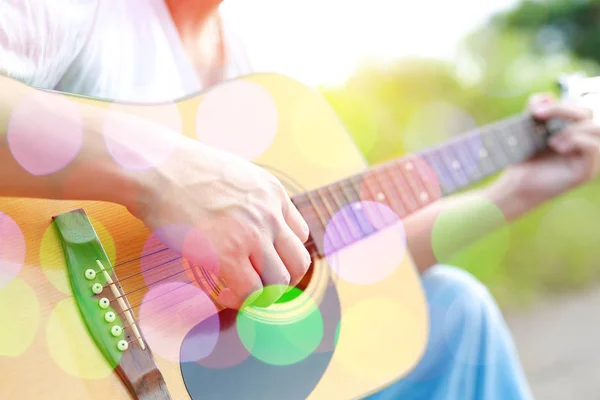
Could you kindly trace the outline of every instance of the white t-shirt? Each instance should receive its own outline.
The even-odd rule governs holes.
[[[35,87],[127,102],[161,102],[179,99],[203,89],[203,85],[184,51],[183,44],[164,0],[0,0],[0,73]],[[241,42],[227,25],[227,18],[221,11],[221,16],[224,21],[224,35],[228,56],[226,79],[250,73],[251,67],[245,56]]]

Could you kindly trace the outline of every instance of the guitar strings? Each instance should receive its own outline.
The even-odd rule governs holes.
[[[163,329],[161,325],[157,329],[153,329],[147,332],[140,323],[148,320],[152,317],[162,313],[166,310],[174,306],[179,305],[190,300],[188,299],[183,300],[177,301],[161,309],[143,316],[143,318],[135,318],[133,324],[123,324],[123,329],[132,328],[134,324],[140,329],[145,335],[149,333],[157,332]],[[193,279],[189,281],[177,281],[177,283],[181,283],[181,286],[170,291],[164,293],[144,302],[143,303],[144,305],[158,298],[167,294],[171,294],[176,291],[186,286],[195,282]],[[132,312],[134,308],[139,307],[142,303],[139,304],[130,307],[126,310],[120,313],[117,313],[117,315],[121,315],[125,312],[131,310]],[[137,340],[136,338],[127,343],[130,343]],[[199,324],[202,321],[198,321]],[[167,323],[166,325],[171,325]]]
[[[166,247],[145,255],[121,262],[107,268],[109,270],[117,268],[117,267],[131,262],[136,261],[148,256],[164,251],[168,250],[170,248]],[[311,198],[309,195],[312,192],[308,192],[303,196],[298,196],[294,197],[294,203],[299,207],[302,205],[296,203],[312,203]],[[528,114],[526,112],[524,116],[519,116],[510,119],[503,124],[508,125],[516,125],[516,123],[522,123],[524,118],[530,118],[532,117]],[[328,199],[319,193],[319,189],[315,189],[317,190],[311,191],[316,193],[317,197],[325,204]],[[355,181],[348,177],[348,179],[357,195],[359,190]],[[315,244],[312,235],[305,244],[307,246],[311,246]],[[347,200],[349,199],[346,193],[341,185],[341,180],[338,184],[342,190],[342,193]],[[143,271],[134,274],[119,280],[124,281],[143,272]],[[475,132],[468,133],[462,136],[467,137],[473,135],[479,135],[479,132],[475,131]],[[365,185],[367,190],[373,199],[376,197],[373,195],[372,191],[368,186],[370,185]],[[341,208],[341,204],[340,204],[332,193],[332,196],[338,208]],[[325,229],[326,222],[319,218],[321,223],[321,229]],[[328,210],[328,218],[333,218],[332,212],[327,206]],[[401,197],[395,196],[389,196],[403,202]],[[375,167],[376,168],[381,168],[385,167],[385,164]],[[402,189],[397,186],[397,190],[399,191]],[[336,230],[339,227],[335,226]],[[479,129],[485,129],[485,127]],[[358,177],[362,177],[359,174]],[[424,187],[428,187],[425,184]],[[338,235],[341,236],[337,231]],[[377,208],[380,212],[378,206]],[[331,191],[331,187],[329,190]],[[98,273],[99,271],[95,271]]]
[[[123,278],[119,278],[119,282],[123,282],[127,280],[143,274],[160,267],[183,258],[182,256],[178,256],[176,257],[171,259],[160,263],[151,267],[145,268],[147,269],[142,269],[138,272],[130,275]],[[141,259],[145,257],[151,256],[159,252],[154,252],[156,253],[151,253],[145,256],[142,256],[137,259]],[[104,288],[108,287],[111,283],[107,283],[104,287]],[[170,250],[168,247],[160,251]]]
[[[153,282],[150,284],[144,285],[136,289],[130,291],[119,296],[115,298],[115,300],[119,300],[118,299],[140,291],[145,289],[150,288],[164,281],[174,277],[189,270],[191,270],[191,268],[187,268],[185,269],[180,271],[162,278],[158,280]],[[166,263],[161,263],[161,265],[165,265],[172,261],[170,261]],[[121,283],[120,279],[118,282]],[[112,284],[107,285],[108,286]]]
[[[184,258],[181,256],[180,255],[147,268],[143,268],[137,272],[126,276],[122,278],[116,277],[116,282],[108,283],[104,285],[105,288],[113,285],[120,284],[128,280],[164,266],[167,266],[171,263]],[[184,268],[184,269],[150,283],[141,286],[128,292],[123,290],[118,292],[122,293],[114,299],[115,301],[121,298],[154,286],[177,276],[184,272],[191,270],[191,268]],[[110,266],[106,270],[116,270],[117,267],[123,266],[132,262],[141,260],[148,257],[154,256],[162,252],[170,250],[169,247],[164,247],[147,254],[120,262]],[[307,247],[315,245],[313,236],[310,236],[305,245]],[[119,312],[120,315],[141,305],[140,303],[123,310]],[[339,237],[342,237],[340,228],[336,226],[336,230]],[[332,212],[328,206],[328,216],[331,216]],[[336,201],[336,205],[340,207],[340,203]],[[345,228],[349,230],[346,226]]]
[[[188,281],[174,280],[173,283],[180,283],[180,286],[147,300],[143,300],[137,304],[131,305],[117,312],[117,315],[122,316],[140,306],[155,301],[167,294],[171,294],[175,291],[197,282],[197,278]],[[122,290],[120,295],[114,298],[111,302],[115,302],[124,297],[140,291],[157,285],[192,269],[191,266],[182,270],[161,278],[149,284],[143,285],[128,292]],[[171,263],[183,258],[182,256],[178,256],[162,262],[147,268],[142,269],[138,272],[128,275],[121,279],[116,276],[116,281],[105,285],[105,287],[118,284],[152,270],[156,270],[161,267],[166,267]],[[132,328],[154,316],[163,312],[168,309],[189,300],[187,298],[176,302],[166,307],[138,319],[137,316],[133,319],[133,323],[124,324],[123,328]],[[155,256],[162,252],[170,250],[170,247],[164,247],[144,255],[120,262],[108,268],[114,270],[118,267],[150,257]],[[307,247],[315,244],[313,237],[311,235],[305,244]],[[144,332],[144,334],[155,332],[163,329],[159,327],[148,332]],[[208,279],[207,283],[215,290],[216,288]],[[131,343],[139,339],[136,337],[127,343]],[[339,227],[336,226],[337,232],[339,236]],[[328,207],[328,215],[332,215]],[[142,329],[141,324],[137,329]],[[339,206],[337,200],[335,205]]]
[[[128,311],[132,311],[136,308],[141,306],[142,305],[154,300],[167,294],[168,294],[172,293],[170,292],[172,291],[167,291],[149,300],[143,301],[133,305],[131,305],[127,308],[117,313],[117,315],[120,315],[125,313]],[[173,283],[182,284],[182,286],[184,286],[191,283],[195,283],[196,282],[195,278],[187,281],[173,281]],[[180,287],[177,288],[172,290],[173,291],[177,291]]]
[[[122,317],[128,312],[132,311],[143,304],[148,304],[164,296],[191,284],[199,283],[197,279],[186,280],[180,280],[172,279],[181,274],[192,270],[195,266],[191,266],[160,278],[148,284],[145,284],[130,291],[120,290],[120,295],[110,300],[110,303],[116,303],[119,299],[152,287],[169,280],[173,283],[180,284],[181,286],[151,298],[119,310],[116,314]],[[115,276],[115,280],[111,283],[107,283],[104,287],[112,285],[117,285],[126,279],[139,275],[150,270],[156,270],[161,267],[167,267],[172,263],[184,257],[179,256],[159,263],[134,274],[129,275],[122,279]],[[134,318],[134,324],[124,324],[124,328],[132,327],[140,323],[141,320],[146,320],[150,317],[160,313],[166,309],[182,303],[189,300],[187,299],[174,302],[167,307],[152,313],[140,319]],[[139,260],[158,255],[160,253],[170,249],[166,247],[151,252],[148,254],[115,264],[115,266],[121,266]],[[214,290],[218,287],[208,281],[208,286]],[[204,288],[199,288],[205,292]],[[132,342],[137,340],[136,337]],[[106,268],[107,272],[110,269]],[[201,272],[205,275],[204,271]]]
[[[164,251],[171,250],[167,247],[151,252],[151,253],[123,261],[113,265],[109,265],[107,270],[116,270],[116,268]],[[327,217],[330,221],[333,217],[334,213],[328,203],[327,198],[320,193],[319,189],[315,189],[316,197],[326,206],[327,212]],[[297,207],[303,206],[297,203],[302,201],[307,202],[313,205],[313,209],[318,210],[310,194],[312,192],[307,192],[304,196],[298,197],[294,197],[294,202]],[[332,225],[333,231],[332,233],[341,238],[343,237],[341,230],[350,231],[348,220],[345,225],[343,230],[337,225],[343,221],[335,221]],[[161,266],[157,265],[119,279],[122,282],[134,277],[138,276],[143,273]],[[319,220],[321,233],[325,233],[327,223],[317,211],[317,217]],[[338,209],[341,209],[343,206],[334,194],[331,188],[328,188]],[[317,246],[312,235],[311,235],[305,244],[306,247],[313,246]],[[357,195],[359,190],[356,182],[350,178],[349,181]],[[346,192],[340,184],[341,192],[347,203],[351,200]],[[385,200],[390,197],[394,200],[400,200],[403,204],[403,208],[407,208],[400,196],[387,196]],[[367,191],[372,199],[376,199],[369,185],[365,185]],[[383,221],[385,219],[380,208],[376,207],[379,215]],[[357,220],[357,225],[360,225],[354,212],[352,212],[353,219]],[[398,187],[396,189],[399,193],[402,189]],[[307,219],[312,219],[308,216],[303,216]],[[99,270],[95,270],[96,273],[102,272]],[[346,214],[345,218],[347,221],[348,217]],[[421,207],[425,206],[427,204],[422,204]],[[182,258],[180,255],[177,259]]]
[[[482,137],[487,133],[493,133],[493,127],[502,134],[503,132],[516,130],[521,131],[527,128],[522,123],[531,121],[531,115],[525,113],[525,115],[521,115],[483,127],[475,129],[464,134],[456,137],[431,149],[434,150],[438,147],[446,146],[450,148],[456,142],[465,141],[477,137]],[[343,185],[348,181],[355,191],[356,201],[367,200],[371,201],[375,198],[370,187],[367,180],[364,181],[366,191],[370,196],[366,199],[361,199],[360,190],[356,185],[355,178],[364,178],[365,172],[323,187],[329,191],[336,204],[337,202],[336,196],[332,193],[334,188],[337,192],[338,188],[347,200],[347,204],[351,204],[346,194],[344,187],[349,185]],[[315,193],[327,207],[326,200],[319,192],[320,188],[306,193],[295,198],[294,202],[297,206],[302,207],[312,203],[310,196],[311,193]],[[406,157],[372,167],[372,170],[380,169],[389,171],[389,168],[401,163]],[[393,200],[399,200],[405,207],[406,204],[402,196],[392,195],[386,194]],[[432,195],[430,187],[423,182],[421,182],[430,196]],[[398,182],[392,178],[392,185],[398,190],[404,190],[398,187]],[[373,175],[382,189],[384,186],[377,175]],[[421,196],[415,196],[415,200],[419,200]],[[417,154],[417,158],[423,158]],[[423,181],[422,177],[418,177]]]
[[[182,285],[145,301],[140,302],[134,305],[130,305],[126,308],[119,311],[117,314],[121,316],[134,309],[155,300],[157,300],[167,294],[171,294],[175,291],[197,282],[196,278],[186,281],[174,280],[173,283],[178,283]],[[120,291],[120,295],[114,298],[111,302],[116,301],[121,298],[151,287],[153,287],[165,281],[175,277],[193,268],[189,267],[128,292]],[[178,256],[169,260],[162,262],[120,279],[116,276],[116,281],[105,286],[118,284],[152,270],[156,270],[161,267],[165,266],[184,257]],[[183,299],[145,316],[142,318],[133,320],[133,324],[124,324],[123,328],[130,328],[174,306],[190,300],[188,299]],[[108,270],[114,270],[118,267],[153,256],[170,249],[165,247],[147,254],[137,257],[109,266]],[[327,212],[327,217],[331,219],[333,216],[333,211],[330,206],[328,198],[324,196],[317,189],[311,193],[316,193],[317,198],[323,203]],[[310,196],[311,192],[307,192],[304,196],[296,197],[293,199],[296,206],[300,208],[303,204],[310,203],[316,209],[313,201]],[[338,210],[343,206],[335,195],[331,186],[325,187],[329,192]],[[347,202],[351,201],[342,185],[345,181],[341,181],[337,183],[343,196]],[[360,195],[360,191],[356,182],[350,178],[349,181],[356,195]],[[372,189],[366,180],[364,180],[366,191],[374,199]],[[308,239],[304,246],[311,246],[315,244],[313,236]],[[333,223],[334,231],[342,238],[340,227]],[[317,215],[324,230],[326,224],[321,216]],[[397,182],[393,181],[396,185],[394,185],[399,194],[402,189],[397,186]],[[404,203],[402,197],[394,196],[390,196],[395,199],[396,198]],[[383,184],[378,178],[377,183],[383,189]],[[151,333],[162,329],[158,328],[145,333]],[[138,337],[128,342],[128,344],[138,340]],[[208,280],[208,284],[214,289],[216,288]],[[382,217],[381,210],[377,208]],[[383,164],[380,168],[386,168]],[[359,178],[364,177],[359,174]],[[428,187],[424,183],[423,187]]]
[[[197,278],[187,281],[183,281],[177,280],[172,282],[181,284],[181,286],[144,301],[144,300],[119,311],[117,315],[122,316],[128,312],[132,311],[143,304],[147,304],[164,296],[189,285],[197,282]],[[192,269],[191,266],[182,270],[161,278],[149,284],[143,285],[128,292],[123,290],[119,296],[114,298],[111,302],[116,301],[121,298],[154,286],[173,278]],[[115,282],[109,283],[106,286],[118,284],[152,270],[156,270],[161,267],[167,266],[171,263],[183,258],[182,256],[175,257],[121,278],[117,278]],[[159,314],[172,307],[181,304],[189,299],[183,299],[150,314],[144,316],[144,318],[134,318],[133,323],[124,324],[123,328],[131,328],[138,325],[152,317]],[[118,267],[123,266],[132,262],[141,260],[148,257],[155,256],[160,253],[171,249],[168,247],[164,247],[144,255],[121,262],[107,268],[114,271]],[[326,206],[328,217],[331,218],[333,213],[328,204],[325,203],[326,199],[317,191],[319,198]],[[305,245],[307,247],[315,244],[313,236],[310,236]],[[338,208],[342,207],[330,188],[330,192]],[[339,237],[342,237],[340,226],[335,226],[334,228]],[[143,333],[146,334],[156,332],[163,329],[159,328]],[[139,339],[136,337],[127,343],[131,343]],[[371,192],[371,189],[367,186],[367,191]],[[349,199],[344,191],[345,198]],[[379,209],[380,214],[383,220],[383,216]],[[142,329],[141,324],[138,329]],[[325,224],[321,223],[322,227]],[[214,285],[211,285],[215,289]]]
[[[117,278],[117,284],[150,271],[167,265],[184,257],[178,256],[122,278],[122,279]],[[186,267],[185,269],[157,280],[147,285],[142,286],[129,292],[125,292],[113,300],[117,300],[120,298],[156,285],[191,269]],[[170,248],[166,247],[145,255],[121,262],[108,268],[114,270],[118,267],[168,250]],[[323,196],[317,188],[314,192],[319,200],[323,203],[327,211],[328,217],[332,219],[333,211],[329,203],[328,198]],[[314,202],[310,196],[311,192],[307,192],[304,196],[296,197],[293,199],[296,206],[300,207],[302,202],[309,202],[314,206]],[[338,209],[343,206],[338,199],[330,185],[326,187]],[[359,189],[357,183],[352,177],[348,179],[356,195],[359,195]],[[350,200],[342,184],[345,180],[337,183],[344,198],[349,202]],[[341,238],[341,229],[337,224],[333,224],[334,231]],[[368,193],[374,198],[372,189],[366,180],[365,186]],[[402,191],[397,182],[393,179],[394,187],[399,195]],[[315,244],[312,235],[304,245],[310,246]],[[120,315],[142,304],[140,303],[119,312]],[[324,228],[325,222],[322,217],[318,215],[322,227]],[[402,196],[391,196],[403,202]],[[383,188],[383,184],[379,178],[377,181],[378,185]],[[384,219],[380,209],[378,207],[379,214]],[[378,167],[385,168],[385,164]],[[428,187],[424,183],[423,187]],[[347,220],[346,225],[350,225]],[[110,283],[106,286],[116,283]],[[350,229],[346,226],[345,228]]]

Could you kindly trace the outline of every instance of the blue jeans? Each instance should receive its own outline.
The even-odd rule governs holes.
[[[511,335],[493,298],[484,286],[467,272],[453,267],[438,265],[429,270],[423,277],[423,283],[429,305],[430,319],[430,335],[426,351],[421,361],[413,371],[395,384],[367,398],[371,400],[526,400],[533,399],[517,355]]]

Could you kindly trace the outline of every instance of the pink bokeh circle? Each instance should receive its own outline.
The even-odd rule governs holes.
[[[106,115],[103,127],[104,139],[108,150],[114,160],[125,169],[132,170],[146,170],[157,166],[163,163],[171,156],[178,146],[177,136],[181,136],[182,126],[181,116],[176,105],[166,106],[159,108],[129,108],[112,104]]]
[[[9,284],[13,279],[19,275],[25,261],[26,249],[25,239],[21,230],[15,221],[5,213],[0,212],[0,288]]]
[[[217,308],[207,294],[192,283],[172,282],[151,287],[144,297],[139,312],[139,324],[146,341],[156,354],[172,362],[196,362],[210,355],[217,344],[219,333],[219,319],[214,317],[217,313]],[[195,339],[193,351],[186,351],[185,354],[180,354],[181,347],[187,334],[196,326],[204,321],[211,321],[210,330],[205,327],[202,337]]]
[[[34,175],[48,175],[61,170],[71,163],[77,156],[81,148],[83,140],[83,125],[81,116],[77,105],[65,97],[57,95],[50,95],[40,92],[35,92],[22,100],[14,109],[9,120],[7,130],[7,138],[8,146],[14,158],[25,170]]]
[[[326,258],[329,265],[342,279],[355,284],[374,284],[391,275],[401,264],[406,252],[406,234],[401,220],[389,207],[377,202],[362,201],[353,203],[344,207],[333,216],[329,222],[325,231],[325,239],[324,243]],[[361,232],[361,238],[350,241],[350,236],[343,231]]]
[[[220,259],[217,251],[210,240],[198,229],[184,225],[166,225],[155,230],[147,239],[144,245],[140,261],[140,269],[146,285],[153,285],[159,282],[163,283],[168,281],[183,280],[189,280],[193,278],[192,265],[202,267],[218,276]]]
[[[278,129],[278,111],[272,95],[259,84],[248,81],[239,80],[224,84],[207,93],[198,107],[196,119],[196,133],[199,141],[209,146],[233,153],[247,160],[252,160],[263,154],[272,144]]]

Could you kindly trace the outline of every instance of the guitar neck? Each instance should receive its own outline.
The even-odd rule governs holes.
[[[461,191],[499,172],[510,165],[525,161],[546,148],[548,138],[563,128],[566,123],[560,120],[551,120],[546,123],[538,122],[529,114],[522,114],[490,124],[456,137],[435,147],[375,166],[363,173],[355,175],[297,196],[292,199],[311,229],[311,244],[320,256],[334,252],[421,209],[443,197]]]

